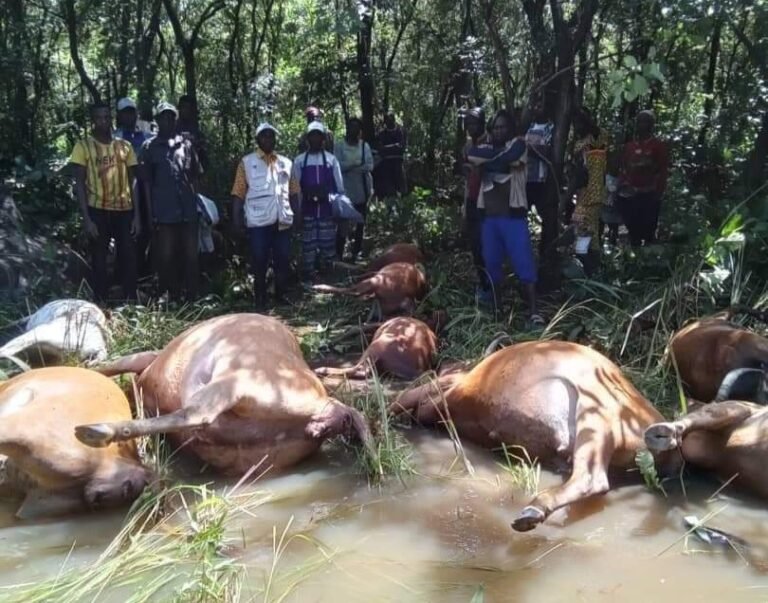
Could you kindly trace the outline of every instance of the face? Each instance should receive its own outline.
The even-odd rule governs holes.
[[[123,128],[130,131],[134,129],[136,125],[137,117],[137,113],[135,109],[131,108],[128,108],[118,112],[117,116],[118,124]]]
[[[359,140],[361,132],[361,128],[359,122],[355,121],[350,121],[347,125],[347,138],[350,140]]]
[[[544,123],[547,119],[543,101],[539,100],[534,105],[532,108],[532,115],[534,120],[539,123]]]
[[[636,120],[636,133],[638,137],[642,138],[646,138],[652,134],[654,126],[654,122],[652,118],[647,114],[639,114]]]
[[[464,122],[466,131],[469,136],[473,138],[479,138],[483,133],[484,129],[484,125],[480,119],[473,115],[466,115]]]
[[[275,147],[276,141],[276,136],[274,130],[268,129],[263,131],[258,135],[257,139],[257,143],[259,147],[263,152],[268,154],[273,152]]]
[[[393,114],[387,114],[384,119],[385,126],[389,128],[391,128],[395,127],[395,118]]]
[[[307,139],[310,150],[316,152],[322,149],[325,137],[323,133],[315,130],[309,133]]]
[[[310,123],[314,121],[321,121],[321,117],[319,111],[315,110],[309,110],[305,115],[307,123]]]
[[[160,135],[167,138],[175,129],[177,120],[175,114],[171,111],[164,111],[158,115],[156,119]]]
[[[492,128],[492,136],[495,142],[500,143],[506,143],[510,138],[510,124],[506,117],[498,117],[494,122]]]
[[[99,107],[92,112],[91,117],[94,131],[100,133],[105,134],[110,132],[112,123],[111,112],[107,107]]]

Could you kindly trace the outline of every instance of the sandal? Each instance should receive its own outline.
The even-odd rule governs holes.
[[[547,323],[541,315],[535,313],[530,315],[529,320],[530,323],[535,326],[546,326]]]

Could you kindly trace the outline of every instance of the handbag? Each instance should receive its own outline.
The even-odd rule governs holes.
[[[335,219],[344,220],[349,220],[357,223],[361,223],[365,220],[362,215],[355,207],[347,196],[342,194],[331,194],[330,199],[332,210],[332,214]]]

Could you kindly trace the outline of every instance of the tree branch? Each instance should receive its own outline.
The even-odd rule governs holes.
[[[74,0],[63,0],[64,15],[68,33],[70,54],[74,65],[83,85],[87,88],[92,98],[96,102],[101,101],[101,95],[98,89],[88,74],[83,62],[82,58],[79,53],[78,42],[77,24]]]
[[[205,9],[193,28],[191,37],[190,38],[190,44],[194,47],[196,44],[201,30],[204,24],[213,17],[220,11],[225,8],[226,4],[225,0],[213,0]]]

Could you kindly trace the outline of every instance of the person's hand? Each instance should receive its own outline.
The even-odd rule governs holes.
[[[133,219],[130,232],[133,237],[137,238],[140,236],[142,228],[140,219],[137,214]]]
[[[92,239],[96,239],[99,235],[98,229],[96,225],[89,217],[84,220],[83,227],[84,231],[88,237]]]

